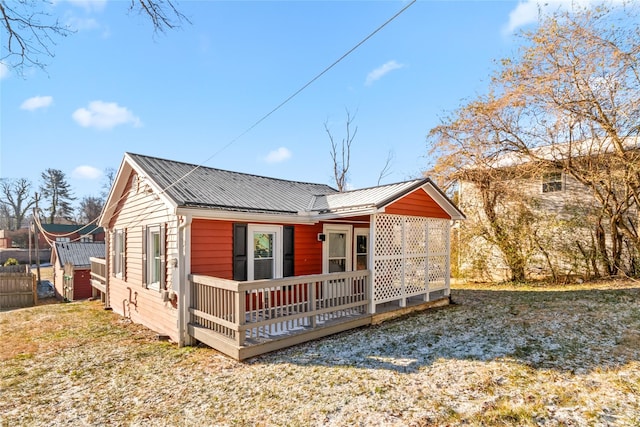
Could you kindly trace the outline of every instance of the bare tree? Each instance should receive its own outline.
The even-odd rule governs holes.
[[[331,156],[333,163],[334,178],[337,189],[341,192],[346,191],[348,180],[348,172],[350,167],[351,153],[351,146],[359,128],[353,126],[355,115],[352,116],[349,110],[346,109],[345,136],[338,145],[335,140],[328,126],[328,121],[325,121],[324,126],[326,132],[331,142]]]
[[[51,11],[52,2],[45,0],[0,0],[0,19],[4,53],[0,59],[2,63],[22,74],[25,68],[34,67],[45,69],[47,64],[43,61],[43,57],[54,58],[53,48],[60,37],[66,37],[74,32],[71,28],[61,22]],[[174,0],[130,0],[129,11],[136,11],[150,19],[155,31],[163,32],[168,29],[173,29],[183,21],[189,22],[187,18],[174,6]]]
[[[387,154],[386,160],[384,165],[379,174],[377,182],[377,185],[380,185],[381,181],[385,178],[391,174],[391,165],[394,158],[394,154],[393,150],[389,150]]]
[[[103,204],[107,198],[114,182],[116,177],[117,171],[113,168],[109,167],[104,170],[104,178],[105,180],[102,185],[102,191],[100,195],[103,199]]]
[[[536,31],[522,33],[525,43],[518,55],[502,61],[502,67],[492,80],[489,93],[465,105],[430,133],[431,151],[441,157],[433,169],[446,179],[472,178],[468,172],[482,170],[485,175],[496,180],[511,180],[511,186],[518,180],[505,164],[516,165],[521,178],[539,175],[548,170],[562,171],[588,189],[595,202],[588,212],[592,241],[590,249],[577,240],[575,252],[581,252],[591,262],[598,258],[608,274],[616,274],[624,271],[637,274],[637,260],[640,255],[640,243],[638,209],[640,201],[640,76],[640,24],[637,5],[629,4],[621,7],[588,9],[577,12],[560,12],[544,17]],[[484,202],[491,202],[494,197],[507,197],[509,193],[497,194],[495,189],[485,186]],[[540,232],[533,229],[531,235],[541,247]],[[549,254],[548,248],[542,248],[542,252]],[[625,268],[623,252],[627,252]],[[511,229],[505,236],[514,234]]]
[[[35,202],[31,189],[31,182],[25,178],[15,179],[16,180],[0,179],[0,202],[3,214],[7,215],[7,226],[9,230],[15,230],[20,228],[23,222],[28,210],[32,207]]]
[[[92,196],[88,196],[83,198],[80,202],[79,209],[78,222],[82,224],[86,224],[94,222],[98,219],[102,211],[104,202],[101,198]]]

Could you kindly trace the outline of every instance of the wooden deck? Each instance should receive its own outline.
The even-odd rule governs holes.
[[[271,280],[240,282],[195,275],[190,276],[191,292],[190,321],[188,327],[189,334],[196,339],[236,359],[240,360],[371,323],[369,285],[370,272],[366,270],[350,272],[303,276]]]
[[[107,292],[106,283],[106,261],[104,258],[100,258],[90,257],[91,267],[91,277],[90,282],[93,289],[93,297],[95,298],[99,297],[104,302],[106,302],[106,296]]]

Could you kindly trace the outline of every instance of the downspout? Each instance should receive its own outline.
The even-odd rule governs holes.
[[[188,334],[189,312],[189,307],[191,299],[191,295],[188,277],[190,273],[190,238],[191,234],[190,229],[192,218],[190,214],[181,217],[182,223],[178,225],[178,262],[177,266],[178,272],[177,276],[178,310],[178,329],[179,337],[178,346],[193,345],[193,340]],[[176,285],[174,281],[174,290]]]

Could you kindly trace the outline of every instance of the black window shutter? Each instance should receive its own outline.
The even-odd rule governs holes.
[[[233,279],[240,281],[247,281],[247,224],[233,224]]]
[[[294,226],[283,226],[283,277],[287,277],[294,276]]]

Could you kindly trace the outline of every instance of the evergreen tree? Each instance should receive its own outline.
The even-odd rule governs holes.
[[[75,198],[72,194],[65,175],[62,171],[55,169],[48,169],[41,174],[42,182],[40,189],[42,194],[43,202],[48,201],[49,206],[44,209],[48,212],[48,223],[54,223],[56,217],[60,217],[68,219],[72,216],[73,210],[71,203]]]

